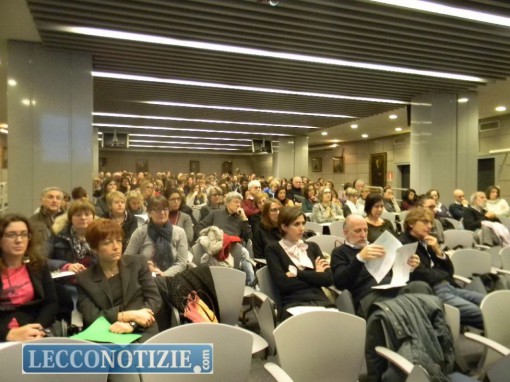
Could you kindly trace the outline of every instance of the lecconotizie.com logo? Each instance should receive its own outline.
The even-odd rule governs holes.
[[[180,374],[213,374],[213,344],[139,344],[135,345],[93,344],[23,344],[22,357],[22,374],[83,374],[88,373],[92,374],[103,373],[115,374],[136,373]]]

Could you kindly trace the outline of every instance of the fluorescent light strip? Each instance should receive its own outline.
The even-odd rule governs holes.
[[[297,128],[306,129],[317,129],[318,127],[302,125],[275,124],[252,122],[231,121],[219,120],[198,119],[186,118],[168,117],[158,116],[136,115],[115,113],[93,112],[93,116],[113,117],[120,118],[127,118],[134,119],[138,118],[142,119],[161,120],[175,121],[198,122],[205,123],[222,124],[245,125],[272,127]]]
[[[373,2],[381,3],[391,5],[418,10],[426,12],[444,15],[480,22],[509,27],[510,25],[510,18],[487,13],[449,6],[427,1],[417,0],[370,0]]]
[[[202,129],[184,128],[160,127],[156,126],[136,125],[119,124],[97,123],[93,123],[92,126],[102,127],[125,128],[130,128],[148,130],[154,130],[177,131],[198,132],[211,133],[232,134],[253,135],[276,136],[293,136],[289,134],[274,133],[264,132],[248,132],[240,131],[218,130]]]
[[[129,136],[132,137],[145,137],[162,138],[183,139],[193,139],[208,140],[212,140],[219,141],[217,140],[232,141],[245,141],[249,142],[253,141],[251,139],[235,138],[229,138],[211,137],[207,137],[185,136],[162,135],[144,134],[131,134],[130,132]]]
[[[223,143],[215,143],[193,142],[189,142],[169,141],[147,140],[139,139],[131,140],[130,138],[130,145],[133,143],[150,143],[169,144],[186,145],[184,144],[191,145],[195,145],[216,146],[225,146],[246,147],[251,147],[251,145],[245,144],[235,144],[229,143],[231,144]]]
[[[370,102],[375,102],[407,105],[407,102],[396,100],[365,97],[357,97],[340,95],[323,93],[307,92],[294,91],[281,89],[265,88],[245,86],[228,85],[224,84],[206,82],[171,79],[166,79],[155,77],[106,72],[93,71],[92,73],[93,77],[126,80],[172,84],[188,86],[206,87],[226,89],[246,91],[268,93],[291,95],[322,98],[341,99]]]
[[[47,24],[45,28],[69,33],[131,41],[145,42],[155,44],[175,46],[246,55],[275,58],[294,61],[322,64],[335,66],[348,67],[400,73],[432,77],[444,78],[474,82],[486,82],[482,78],[451,73],[414,69],[387,65],[383,65],[328,58],[306,55],[273,51],[220,44],[186,40],[142,34],[126,32],[97,28],[65,26]]]
[[[168,148],[175,149],[180,149],[201,150],[206,150],[225,151],[239,151],[239,149],[227,148],[214,148],[194,147],[189,147],[169,146],[149,145],[133,145],[129,144],[130,148],[134,147],[143,148],[157,148],[170,149]]]
[[[276,114],[295,115],[306,116],[313,116],[335,118],[357,118],[357,117],[345,115],[328,114],[314,113],[310,113],[290,111],[275,110],[246,108],[238,107],[218,106],[198,104],[179,103],[175,102],[155,101],[140,101],[143,103],[155,105],[180,107],[195,108],[211,109],[220,110],[243,111],[250,112],[269,113]]]

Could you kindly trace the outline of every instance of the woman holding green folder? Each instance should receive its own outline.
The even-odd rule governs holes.
[[[161,297],[145,259],[139,256],[122,256],[122,240],[123,232],[119,225],[109,219],[99,219],[89,225],[86,232],[86,239],[98,260],[96,264],[77,275],[79,297],[78,302],[78,310],[82,313],[85,326],[92,324],[98,317],[103,316],[111,323],[110,331],[117,334],[138,332],[142,335],[140,342],[144,341],[153,335],[158,333],[158,328],[154,316],[159,311],[161,304]]]

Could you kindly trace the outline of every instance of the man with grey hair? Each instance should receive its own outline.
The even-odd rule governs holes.
[[[255,203],[254,199],[257,194],[261,192],[261,185],[260,181],[256,180],[251,180],[248,185],[248,193],[242,201],[241,205],[247,217],[250,218],[250,216],[254,215],[260,212]]]
[[[210,213],[195,226],[195,238],[197,238],[200,232],[204,229],[211,226],[215,226],[221,229],[228,235],[237,236],[243,240],[245,244],[252,239],[252,231],[245,213],[241,205],[242,195],[234,191],[225,194],[225,208],[214,210]],[[242,257],[240,267],[247,275],[246,281],[247,285],[253,286],[256,280],[253,265],[250,261],[249,255],[247,250],[245,250]]]
[[[57,216],[63,214],[61,207],[63,199],[63,191],[58,187],[46,187],[41,194],[41,205],[38,212],[31,216],[29,220],[34,231],[38,233],[42,240],[46,243],[51,235],[51,228]]]

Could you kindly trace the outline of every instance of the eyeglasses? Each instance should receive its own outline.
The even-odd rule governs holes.
[[[150,211],[157,213],[169,213],[169,209],[167,208],[163,209],[153,209]]]
[[[9,240],[15,241],[18,237],[22,239],[22,240],[26,240],[31,238],[31,234],[27,232],[15,233],[17,232],[8,232],[3,235],[3,237]]]
[[[167,199],[171,202],[177,202],[181,201],[181,198],[179,197],[175,198],[173,198]]]
[[[272,208],[271,207],[270,212],[274,212],[272,213],[276,212],[279,213],[280,208]]]

